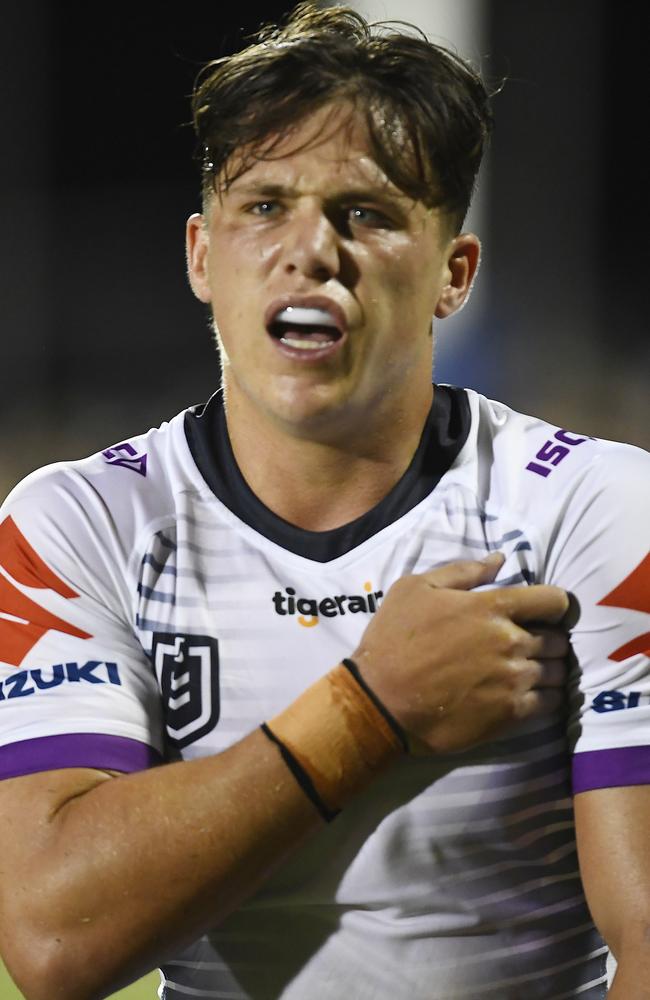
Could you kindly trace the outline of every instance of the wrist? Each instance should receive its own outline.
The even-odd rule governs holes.
[[[291,704],[263,727],[266,735],[279,744],[286,762],[306,794],[312,799],[324,818],[331,819],[349,801],[404,752],[404,745],[397,731],[387,717],[388,713],[349,667],[339,664],[311,686]]]

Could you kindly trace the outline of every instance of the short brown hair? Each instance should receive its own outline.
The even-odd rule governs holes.
[[[245,50],[210,62],[200,74],[193,94],[192,107],[205,200],[216,190],[222,191],[258,159],[272,159],[275,146],[304,118],[329,102],[346,99],[365,116],[374,159],[393,183],[411,197],[448,212],[460,229],[468,207],[492,120],[487,89],[478,74],[456,54],[427,40],[417,28],[392,22],[371,24],[348,6],[319,9],[310,3],[300,3],[283,25],[267,25]]]

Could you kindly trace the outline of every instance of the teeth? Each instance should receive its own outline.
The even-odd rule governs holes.
[[[316,341],[296,340],[289,337],[282,337],[279,341],[283,344],[290,347],[306,350],[316,350],[321,349],[331,343],[331,341],[320,342]]]
[[[316,325],[321,327],[326,326],[336,328],[337,325],[329,311],[316,308],[289,306],[274,317],[277,322],[282,322],[294,324]]]

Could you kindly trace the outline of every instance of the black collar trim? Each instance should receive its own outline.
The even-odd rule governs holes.
[[[301,529],[281,518],[266,507],[251,490],[238,468],[228,437],[222,391],[215,393],[205,405],[189,409],[185,416],[185,434],[196,466],[215,496],[235,515],[263,536],[287,550],[316,562],[328,562],[347,553],[402,517],[429,495],[452,465],[466,441],[471,423],[471,413],[467,394],[463,389],[447,386],[437,386],[419,445],[408,469],[389,493],[373,508],[355,520],[338,528],[320,532]]]

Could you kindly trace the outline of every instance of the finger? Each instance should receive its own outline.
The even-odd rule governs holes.
[[[527,658],[514,661],[511,666],[514,676],[514,683],[520,697],[529,691],[540,690],[544,688],[555,688],[564,686],[567,678],[567,668],[564,660],[560,658],[538,659]]]
[[[567,631],[573,629],[577,624],[580,618],[581,610],[579,602],[574,593],[567,592],[569,603],[568,609],[561,623],[562,627],[566,629]]]
[[[540,678],[535,687],[539,689],[548,688],[563,688],[566,684],[568,676],[568,668],[565,660],[560,658],[550,658],[548,659],[540,660],[541,670]]]
[[[534,622],[547,622],[558,624],[568,612],[570,604],[567,592],[558,587],[547,585],[532,585],[534,586],[510,587],[490,591],[480,595],[482,599],[492,604],[515,623],[522,624]]]
[[[565,687],[567,676],[567,666],[564,660],[558,659],[551,659],[547,660],[524,660],[520,669],[522,676],[526,678],[528,690],[537,691],[546,688]]]
[[[528,637],[528,641],[524,643],[525,653],[529,658],[544,659],[559,659],[568,655],[570,648],[570,643],[568,635],[563,629],[528,629],[524,630]]]
[[[563,709],[565,704],[564,692],[560,688],[552,687],[547,687],[539,689],[534,689],[523,694],[517,704],[517,718],[521,719],[554,714]]]
[[[502,553],[492,553],[483,560],[466,560],[453,562],[431,570],[420,575],[431,587],[467,590],[493,582],[505,559]]]

